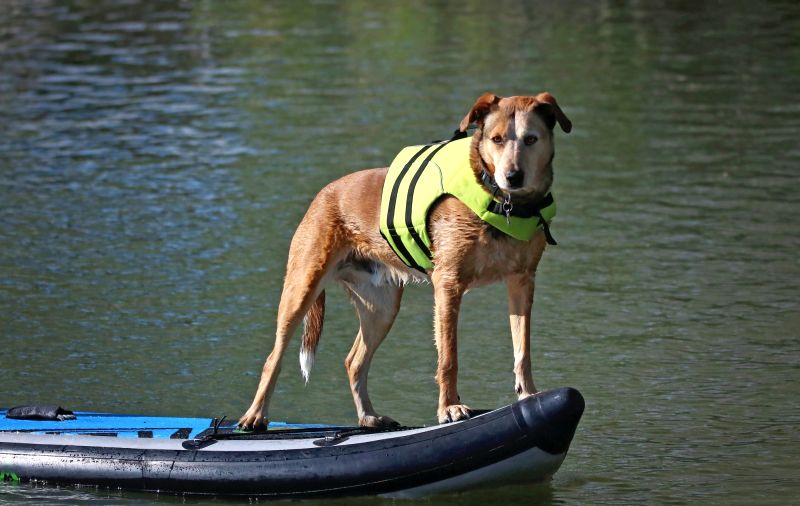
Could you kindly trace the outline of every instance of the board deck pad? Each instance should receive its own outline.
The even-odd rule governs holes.
[[[196,437],[214,426],[215,419],[205,418],[126,415],[88,412],[75,412],[75,420],[23,420],[6,418],[6,409],[0,409],[0,432],[27,432],[37,434],[82,435],[93,435],[114,437],[191,439]],[[336,426],[321,424],[301,424],[270,421],[267,432],[316,429],[328,429]],[[225,419],[219,425],[220,432],[231,432],[236,429],[237,421]]]

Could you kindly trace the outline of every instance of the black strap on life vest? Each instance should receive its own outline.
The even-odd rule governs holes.
[[[465,130],[463,131],[459,129],[456,129],[453,135],[450,140],[453,141],[462,139],[467,137],[468,135],[467,131]]]

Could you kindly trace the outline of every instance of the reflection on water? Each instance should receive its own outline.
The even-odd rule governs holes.
[[[237,415],[247,405],[271,337],[288,241],[312,196],[327,181],[357,168],[384,165],[400,147],[446,136],[482,91],[510,94],[551,90],[577,127],[571,135],[559,135],[555,192],[559,199],[558,246],[548,251],[540,269],[535,313],[534,370],[539,388],[576,385],[587,399],[587,410],[569,456],[551,484],[495,491],[491,498],[510,503],[788,503],[796,498],[798,359],[798,178],[800,115],[800,9],[793,2],[704,4],[462,2],[457,4],[338,2],[41,2],[11,1],[0,19],[0,219],[1,405],[50,400],[77,409],[191,415]],[[397,326],[374,360],[371,387],[377,408],[407,424],[432,423],[436,400],[429,287],[410,287]],[[349,423],[355,419],[342,363],[356,329],[355,315],[342,296],[332,290],[318,363],[307,388],[294,367],[295,342],[276,393],[273,412],[281,418]],[[491,407],[512,401],[512,355],[501,286],[468,294],[460,323],[461,395],[474,406]],[[143,496],[0,486],[0,500],[138,502]],[[487,494],[462,495],[458,501],[484,504]]]

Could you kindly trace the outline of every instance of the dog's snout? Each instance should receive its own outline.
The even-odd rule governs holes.
[[[512,170],[505,176],[511,188],[519,188],[522,186],[524,177],[524,172],[520,170]]]

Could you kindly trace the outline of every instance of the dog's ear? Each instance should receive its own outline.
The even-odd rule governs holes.
[[[553,96],[549,92],[544,92],[537,95],[535,99],[538,104],[535,107],[537,112],[541,113],[546,120],[548,126],[552,129],[557,121],[561,128],[565,133],[569,133],[572,128],[572,123],[563,112]]]
[[[458,131],[465,132],[471,123],[482,121],[490,111],[492,107],[502,99],[490,92],[486,92],[475,102],[470,111],[461,122]]]

